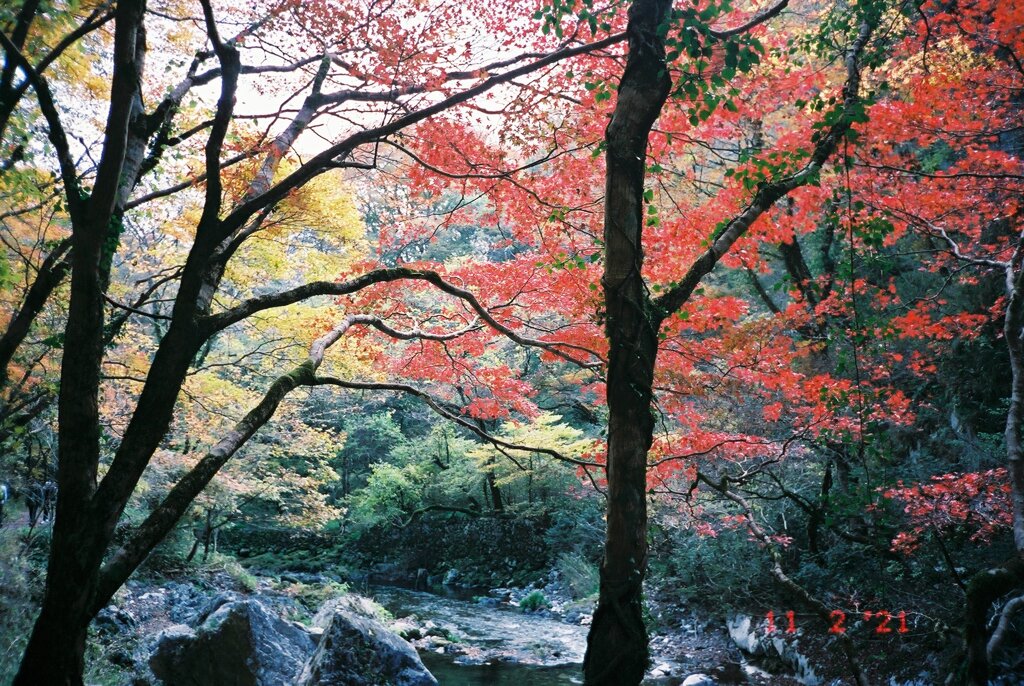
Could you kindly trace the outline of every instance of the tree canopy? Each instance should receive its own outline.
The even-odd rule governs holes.
[[[994,0],[836,3],[637,0],[623,3],[321,0],[23,2],[0,9],[0,312],[0,434],[3,468],[21,488],[53,479],[58,489],[45,589],[15,684],[82,684],[88,625],[180,521],[205,519],[206,534],[249,517],[359,532],[403,527],[430,511],[546,517],[579,495],[607,508],[600,588],[585,670],[587,684],[636,684],[648,666],[642,591],[650,560],[650,524],[672,521],[696,541],[743,531],[779,586],[827,623],[835,606],[855,603],[863,577],[844,578],[829,551],[845,544],[905,572],[941,559],[957,597],[963,683],[987,684],[999,642],[988,621],[1024,589],[1024,255],[1022,251],[1024,8]],[[856,684],[871,683],[858,645],[838,636]],[[808,560],[823,570],[817,580],[802,573]]]

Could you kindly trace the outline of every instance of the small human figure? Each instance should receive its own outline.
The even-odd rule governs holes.
[[[57,486],[54,481],[48,480],[41,486],[41,494],[42,520],[44,523],[53,521],[55,513],[57,493]]]
[[[5,507],[10,495],[10,490],[8,484],[4,482],[0,482],[0,526],[2,526],[5,518]]]
[[[37,524],[42,502],[42,485],[37,482],[32,482],[27,485],[24,492],[25,501],[28,510],[29,528],[33,527]]]

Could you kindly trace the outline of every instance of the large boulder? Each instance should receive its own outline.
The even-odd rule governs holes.
[[[375,619],[352,612],[341,603],[330,608],[332,613],[314,654],[304,668],[298,682],[299,686],[336,686],[342,684],[346,686],[437,686],[438,682],[424,666],[414,648]]]
[[[767,633],[766,628],[757,623],[749,616],[737,615],[727,619],[727,628],[734,643],[744,652],[751,656],[759,659],[760,666],[772,673],[781,671],[790,673],[795,680],[803,686],[818,686],[822,683],[821,678],[817,676],[807,657],[800,653],[798,639],[794,637],[786,638],[779,632]]]
[[[292,683],[314,650],[314,643],[308,632],[272,613],[260,602],[251,599],[223,604],[210,614],[196,630],[183,625],[176,625],[162,631],[156,639],[156,647],[148,662],[153,672],[166,686],[278,686]]]

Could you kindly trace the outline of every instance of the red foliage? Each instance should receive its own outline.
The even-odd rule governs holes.
[[[885,498],[901,503],[910,523],[910,530],[899,533],[892,541],[893,550],[910,553],[920,546],[924,537],[933,531],[941,535],[952,532],[969,531],[969,540],[980,543],[988,542],[1001,530],[1012,524],[1012,510],[1009,498],[1010,489],[1005,468],[999,468],[982,472],[936,475],[927,482],[907,485],[900,481],[895,488],[879,489]]]

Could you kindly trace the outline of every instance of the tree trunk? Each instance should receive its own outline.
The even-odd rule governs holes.
[[[1011,490],[1012,520],[1013,537],[1017,555],[999,567],[982,571],[974,576],[967,586],[964,626],[965,631],[966,683],[970,686],[986,686],[990,676],[990,666],[987,648],[989,634],[987,626],[988,614],[993,604],[1006,594],[1024,587],[1024,446],[1020,440],[1024,423],[1024,266],[1017,255],[1006,267],[1006,291],[1008,298],[1003,330],[1011,365],[1011,392],[1004,433]]]
[[[988,650],[989,632],[987,627],[988,613],[993,604],[1006,594],[1024,586],[1024,556],[1019,555],[1005,562],[1002,566],[984,571],[974,576],[967,585],[964,632],[967,656],[966,665],[966,686],[987,686],[991,677]]]
[[[185,559],[185,563],[190,563],[194,558],[198,551],[201,541],[201,534],[199,534],[193,529],[194,542],[190,550]]]
[[[93,614],[89,611],[97,579],[96,573],[105,544],[98,536],[87,509],[72,510],[65,501],[55,523],[53,549],[48,568],[46,589],[40,614],[34,626],[17,676],[13,682],[15,686],[78,686],[82,684],[87,628]],[[72,541],[77,545],[69,546],[68,541]]]
[[[117,4],[110,106],[102,151],[91,195],[84,202],[75,198],[70,206],[72,219],[71,282],[58,408],[59,421],[58,484],[56,511],[43,603],[15,680],[15,686],[66,686],[82,684],[87,626],[93,617],[92,606],[103,556],[115,525],[99,515],[101,505],[94,502],[100,450],[100,431],[98,395],[103,347],[104,291],[101,273],[104,245],[110,233],[120,169],[124,162],[128,137],[128,123],[138,95],[145,47],[142,23],[146,3],[126,0]],[[66,188],[70,201],[77,188]]]
[[[499,488],[496,482],[496,478],[493,469],[494,459],[490,458],[486,466],[486,490],[485,495],[489,495],[491,506],[495,512],[504,512],[504,502]]]
[[[12,318],[0,339],[0,390],[7,385],[9,365],[15,354],[29,332],[32,324],[52,293],[61,282],[71,264],[65,257],[71,243],[65,238],[50,254],[43,262],[19,309]]]
[[[1024,552],[1024,447],[1021,436],[1024,425],[1024,267],[1016,256],[1007,271],[1007,310],[1004,322],[1004,334],[1011,366],[1011,393],[1004,434],[1006,445],[1013,517],[1012,526],[1015,547],[1019,554]]]
[[[649,297],[642,275],[643,189],[648,136],[671,88],[659,26],[666,26],[670,0],[634,0],[629,11],[629,54],[618,92],[618,101],[606,133],[607,159],[605,202],[605,270],[603,278],[609,357],[606,383],[609,408],[607,530],[598,607],[591,627],[584,667],[586,685],[633,686],[641,681],[647,662],[647,637],[642,619],[641,590],[646,568],[646,457],[653,438],[652,389],[660,321],[683,306],[720,259],[757,219],[793,189],[816,181],[821,170],[851,126],[859,101],[859,58],[873,31],[874,23],[865,17],[846,55],[847,78],[843,91],[844,114],[817,140],[807,165],[798,173],[761,184],[747,207],[723,226],[705,252],[698,257],[676,284],[654,301]],[[760,18],[766,20],[786,6],[781,2]]]
[[[206,512],[204,529],[203,532],[203,564],[208,561],[213,532],[212,512],[208,509]]]
[[[654,425],[651,404],[659,320],[650,301],[642,276],[642,252],[643,198],[648,136],[670,89],[663,40],[658,31],[672,4],[666,0],[636,0],[629,9],[629,57],[619,88],[618,101],[606,133],[607,161],[604,238],[606,247],[604,285],[606,308],[606,332],[610,345],[607,379],[609,418],[607,453],[607,528],[604,559],[601,567],[599,600],[589,635],[584,669],[587,686],[640,684],[648,662],[648,639],[642,615],[642,583],[646,572],[647,550],[646,466]]]

